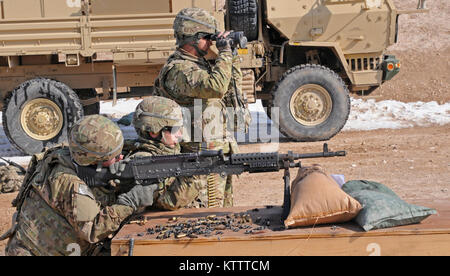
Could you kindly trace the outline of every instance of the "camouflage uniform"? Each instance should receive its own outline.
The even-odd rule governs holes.
[[[200,208],[207,207],[207,202],[206,195],[202,193],[206,187],[201,186],[202,184],[189,177],[172,177],[164,180],[164,182],[159,184],[159,189],[154,196],[155,200],[154,207],[164,210],[176,210],[182,208]],[[173,149],[164,145],[163,143],[153,140],[148,140],[141,138],[125,141],[124,152],[131,158],[180,154],[180,146]]]
[[[17,168],[13,166],[1,166],[0,169],[0,194],[3,193],[10,193],[17,192],[20,188],[23,181],[24,176],[23,175],[18,168]]]
[[[231,50],[226,48],[220,50],[213,67],[205,58],[194,56],[184,50],[181,46],[186,43],[196,41],[196,35],[200,33],[215,34],[217,27],[217,21],[204,10],[196,8],[189,8],[181,11],[175,20],[174,25],[175,34],[179,48],[171,55],[160,73],[155,85],[157,95],[164,96],[172,99],[182,106],[190,109],[192,121],[192,133],[199,129],[203,130],[201,140],[182,144],[182,152],[196,152],[202,149],[222,150],[226,153],[237,153],[238,148],[233,136],[228,130],[227,123],[226,104],[222,99],[230,88],[233,74],[233,61],[238,62],[233,57]],[[212,175],[207,177],[199,176],[195,177],[201,186],[208,186],[208,207],[228,207],[233,205],[232,192],[232,176],[224,177],[217,175]],[[196,118],[194,103],[196,99],[202,99],[202,121]]]
[[[119,229],[124,220],[134,213],[134,209],[129,206],[116,204],[116,196],[115,191],[102,188],[89,188],[77,175],[77,165],[84,166],[112,159],[122,151],[123,137],[119,127],[101,115],[87,116],[71,130],[70,147],[58,147],[33,156],[21,190],[13,205],[17,207],[17,218],[6,249],[6,255],[93,255],[98,254],[102,244],[113,236]]]
[[[129,158],[180,154],[180,145],[178,144],[173,148],[167,146],[158,139],[154,139],[150,137],[149,132],[158,133],[165,127],[183,127],[183,118],[180,106],[170,99],[154,96],[145,99],[138,105],[134,114],[133,124],[140,138],[133,140],[125,140],[124,152]],[[167,178],[163,183],[160,183],[159,190],[155,195],[155,207],[166,210],[174,210],[186,207],[205,207],[205,200],[200,194],[204,187],[197,187],[198,183],[187,177]]]

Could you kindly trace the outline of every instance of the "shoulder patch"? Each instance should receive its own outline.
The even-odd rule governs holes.
[[[100,212],[100,205],[96,200],[91,198],[90,196],[86,196],[81,194],[75,194],[74,203],[74,218],[76,222],[86,222],[93,221],[97,216]]]

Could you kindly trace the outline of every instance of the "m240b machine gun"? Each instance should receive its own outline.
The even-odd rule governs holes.
[[[324,144],[323,152],[317,153],[300,154],[289,151],[287,154],[281,154],[277,152],[267,153],[249,153],[224,155],[222,151],[203,151],[195,153],[172,155],[145,157],[133,159],[126,164],[123,170],[117,174],[112,174],[109,169],[105,168],[99,170],[92,167],[78,167],[78,174],[80,178],[92,187],[109,185],[109,181],[116,179],[121,180],[128,180],[133,179],[137,185],[152,185],[160,182],[169,177],[187,177],[197,175],[221,174],[221,176],[232,175],[239,175],[245,172],[252,173],[256,173],[277,172],[284,169],[284,189],[283,218],[286,218],[290,209],[290,168],[301,168],[301,161],[296,161],[304,159],[334,157],[347,155],[345,151],[332,152],[328,150],[328,145]]]

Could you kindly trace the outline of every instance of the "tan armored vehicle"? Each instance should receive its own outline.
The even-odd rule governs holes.
[[[385,54],[385,49],[396,42],[398,15],[409,11],[397,11],[391,0],[228,0],[224,9],[220,0],[0,0],[0,88],[3,111],[3,126],[10,142],[25,153],[30,154],[66,141],[68,129],[84,115],[99,112],[99,101],[104,100],[150,95],[155,78],[168,56],[173,52],[175,43],[172,27],[175,16],[182,8],[195,6],[209,10],[226,29],[245,32],[249,40],[248,48],[238,50],[242,58],[245,77],[244,86],[249,104],[261,98],[267,107],[279,107],[279,126],[283,134],[297,141],[314,141],[331,139],[346,123],[350,111],[349,91],[368,93],[393,77],[400,70],[400,63],[395,57]]]

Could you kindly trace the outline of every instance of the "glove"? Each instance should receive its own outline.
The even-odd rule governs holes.
[[[132,207],[135,211],[142,207],[147,207],[153,205],[154,192],[158,189],[158,185],[149,185],[145,186],[141,185],[135,185],[129,192],[122,194],[118,196],[117,204],[122,205],[128,206]]]
[[[232,40],[228,38],[224,37],[219,37],[216,42],[216,46],[219,51],[231,51]]]
[[[109,166],[109,170],[112,175],[121,176],[121,174],[125,169],[126,165],[129,163],[130,159],[129,158],[125,158],[127,159],[121,160],[120,161],[114,163]]]

